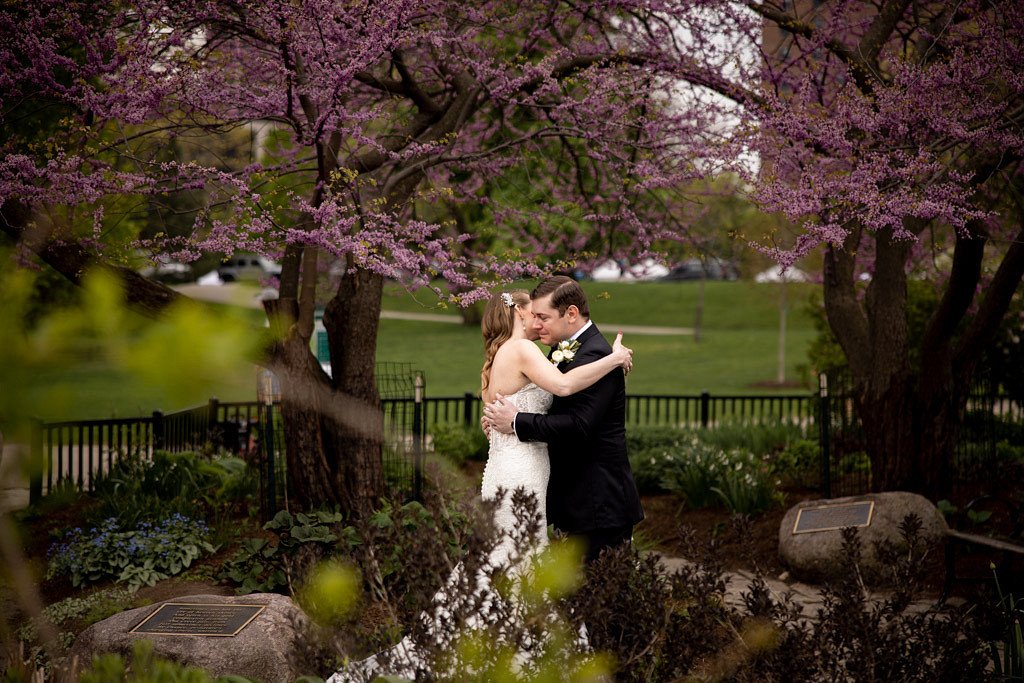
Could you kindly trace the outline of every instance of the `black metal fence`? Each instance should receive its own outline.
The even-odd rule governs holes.
[[[41,475],[32,478],[29,499],[33,501],[63,482],[88,492],[123,452],[139,452],[150,457],[155,450],[180,451],[216,448],[239,454],[260,468],[261,500],[272,511],[288,494],[280,409],[277,403],[210,401],[206,404],[174,413],[123,419],[38,423],[31,448],[44,465]],[[864,448],[864,438],[848,386],[824,384],[818,393],[743,396],[702,394],[689,396],[627,395],[627,424],[714,428],[726,424],[759,425],[785,423],[800,426],[805,433],[816,435],[821,449],[820,489],[824,497],[861,494],[872,489],[871,467]],[[470,393],[452,397],[427,397],[423,375],[406,364],[392,364],[378,370],[385,435],[383,447],[384,471],[388,481],[417,498],[420,492],[423,454],[432,426],[440,424],[462,424],[476,429],[483,409],[479,398]],[[1001,394],[980,392],[971,397],[955,462],[958,473],[976,472],[991,464],[1002,441],[1024,437],[1024,407]]]

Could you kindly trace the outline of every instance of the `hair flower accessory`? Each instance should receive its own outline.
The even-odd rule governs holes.
[[[564,340],[559,343],[552,353],[551,358],[552,363],[557,365],[563,362],[570,363],[574,360],[576,352],[580,346],[579,340]]]
[[[511,294],[507,292],[502,292],[501,295],[502,300],[507,307],[513,307],[515,304]]]

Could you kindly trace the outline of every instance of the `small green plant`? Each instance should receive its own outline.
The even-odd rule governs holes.
[[[990,565],[990,569],[993,573],[998,599],[998,610],[1004,636],[1001,643],[989,642],[993,670],[1000,680],[1024,680],[1024,639],[1022,635],[1021,621],[1024,616],[1024,601],[1017,599],[1011,594],[1004,594],[994,565]]]
[[[773,470],[785,485],[801,487],[810,487],[818,481],[821,464],[821,452],[819,444],[815,441],[804,439],[799,439],[792,442],[771,459]]]
[[[434,452],[448,458],[456,464],[460,465],[468,460],[486,460],[488,448],[488,441],[482,430],[475,426],[470,427],[462,424],[440,423],[431,427],[431,433]]]
[[[79,683],[247,683],[251,680],[234,674],[215,678],[200,668],[187,666],[154,655],[152,642],[143,639],[136,642],[130,662],[126,662],[122,656],[114,654],[101,655],[94,658],[90,667],[79,674]]]
[[[336,511],[321,511],[295,514],[282,510],[262,528],[276,535],[275,542],[262,538],[252,538],[244,540],[240,549],[224,565],[219,575],[220,579],[232,581],[237,585],[236,591],[240,594],[255,592],[270,592],[293,587],[297,573],[301,575],[303,566],[335,553],[341,548],[349,548],[359,542],[353,527],[343,527],[341,513]]]
[[[680,457],[681,450],[677,448],[673,449],[665,448],[650,448],[639,452],[630,452],[629,458],[635,482],[640,492],[644,494],[652,494],[663,493],[669,491],[667,482],[671,479],[672,474],[678,470],[682,465]]]
[[[771,471],[766,465],[755,458],[748,458],[745,463],[741,455],[735,459],[733,469],[727,469],[722,473],[718,485],[711,489],[719,496],[730,511],[737,514],[756,514],[782,503],[783,497],[776,487],[778,480],[773,481]]]
[[[190,566],[194,560],[216,549],[207,541],[209,530],[205,523],[176,513],[170,517],[157,523],[141,522],[133,529],[123,529],[117,519],[111,518],[87,531],[78,528],[68,531],[63,540],[50,547],[47,578],[62,575],[69,576],[74,586],[106,579],[126,583],[130,586],[148,585],[177,574]]]
[[[754,514],[767,509],[781,500],[770,466],[750,452],[739,449],[723,450],[707,444],[694,436],[676,458],[676,467],[669,472],[664,480],[666,488],[683,498],[690,507],[697,509],[722,503],[735,513]]]
[[[137,587],[101,589],[84,597],[70,597],[48,606],[43,610],[42,617],[59,628],[73,620],[81,620],[84,625],[90,625],[128,608],[134,599]],[[21,640],[31,642],[37,638],[38,624],[34,620],[19,629],[18,635]]]

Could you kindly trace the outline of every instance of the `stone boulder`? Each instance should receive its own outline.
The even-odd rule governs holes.
[[[165,635],[129,632],[161,606],[163,602],[123,612],[92,625],[80,634],[71,649],[69,661],[77,661],[80,670],[89,666],[94,655],[112,652],[130,658],[135,643],[142,638],[153,642],[155,655],[187,665],[201,668],[215,676],[235,674],[266,683],[291,681],[301,675],[315,673],[295,670],[297,662],[290,661],[307,635],[308,618],[290,598],[276,594],[251,594],[243,596],[194,595],[171,599],[165,602],[208,604],[259,604],[267,607],[234,637],[211,636]]]
[[[906,547],[899,528],[905,517],[913,512],[922,522],[921,537],[927,544],[938,545],[948,529],[943,516],[931,502],[917,494],[906,492],[886,492],[874,494],[836,499],[803,501],[790,509],[782,520],[779,531],[779,556],[795,578],[810,582],[825,582],[841,576],[846,565],[842,550],[842,529],[815,531],[807,533],[793,533],[799,510],[803,508],[867,501],[875,501],[869,526],[856,528],[862,547],[861,573],[866,582],[878,584],[889,575],[877,554],[877,545],[884,540],[901,547]]]

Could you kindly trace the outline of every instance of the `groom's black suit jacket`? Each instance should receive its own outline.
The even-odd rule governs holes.
[[[616,368],[587,389],[566,397],[555,397],[548,414],[519,413],[516,418],[516,433],[521,441],[542,441],[548,444],[551,468],[547,497],[547,520],[561,531],[577,534],[600,529],[615,529],[635,524],[645,518],[627,456],[625,436],[625,378],[622,369]],[[558,364],[562,372],[599,359],[611,353],[611,346],[592,324],[579,338],[580,345],[572,362]]]

